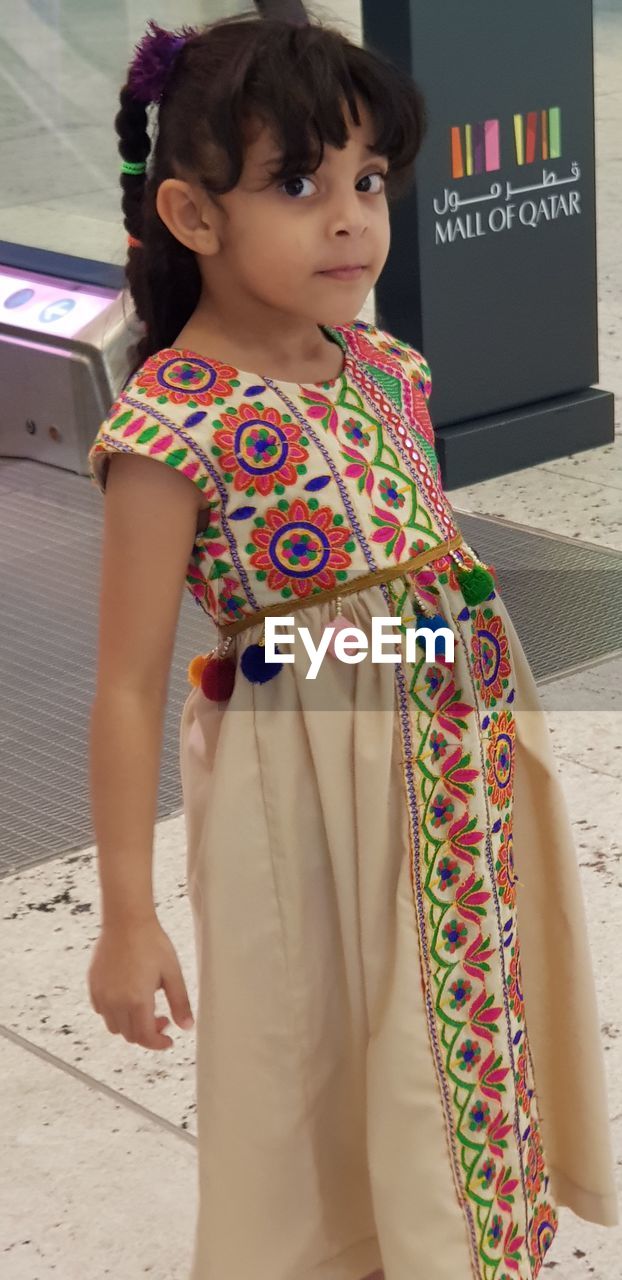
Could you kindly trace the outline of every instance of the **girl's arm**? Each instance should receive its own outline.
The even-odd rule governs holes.
[[[163,724],[175,636],[187,567],[193,546],[201,494],[192,483],[166,467],[140,455],[111,456],[105,498],[97,682],[91,717],[90,748],[91,812],[96,839],[104,925],[141,923],[155,918],[152,872],[152,849],[156,816]]]

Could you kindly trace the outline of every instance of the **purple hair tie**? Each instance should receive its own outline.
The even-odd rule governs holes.
[[[176,32],[166,31],[153,19],[147,24],[150,29],[136,46],[134,55],[128,72],[128,86],[134,99],[145,104],[160,102],[169,75],[177,55],[190,37],[200,34],[197,29],[185,26]]]

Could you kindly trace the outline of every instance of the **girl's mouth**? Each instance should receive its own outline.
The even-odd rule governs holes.
[[[366,268],[361,265],[356,266],[336,268],[331,270],[323,271],[318,273],[332,278],[344,280],[352,280],[359,277]]]

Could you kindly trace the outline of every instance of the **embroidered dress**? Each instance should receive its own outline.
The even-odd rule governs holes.
[[[534,1280],[555,1237],[560,1204],[603,1226],[618,1221],[599,1023],[584,908],[571,830],[537,688],[493,574],[480,600],[465,585],[474,564],[441,485],[429,412],[430,370],[419,352],[367,323],[357,322],[324,331],[345,350],[342,374],[325,384],[277,383],[176,347],[158,352],[132,377],[103,422],[89,455],[93,479],[103,491],[111,452],[142,453],[182,472],[200,488],[207,525],[196,537],[185,582],[206,617],[206,645],[181,717],[180,758],[187,832],[187,874],[196,932],[198,972],[197,1043],[199,1209],[191,1280],[358,1280],[382,1266],[387,1280]],[[399,663],[343,662],[328,654],[315,681],[299,629],[306,626],[316,646],[337,612],[327,595],[362,575],[405,564],[422,551],[430,554],[425,566],[343,596],[341,619],[371,636],[374,618],[399,619]],[[279,649],[295,656],[260,683],[243,658],[265,635],[261,619],[232,637],[227,657],[236,665],[229,698],[206,697],[202,675],[215,631],[290,602],[294,644]],[[408,630],[426,619],[442,619],[454,635],[454,655],[430,661],[419,643],[408,653]]]

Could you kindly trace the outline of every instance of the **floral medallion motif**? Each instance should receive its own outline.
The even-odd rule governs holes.
[[[509,656],[509,646],[502,619],[489,608],[479,608],[476,613],[471,644],[475,677],[479,683],[482,696],[487,706],[493,706],[502,699],[511,671]]]
[[[271,590],[300,597],[309,595],[313,590],[334,588],[338,580],[344,581],[352,562],[350,552],[354,550],[351,532],[341,517],[328,506],[320,507],[318,501],[297,499],[292,504],[284,500],[276,507],[268,508],[264,517],[257,518],[248,549],[250,562],[259,575],[264,574]]]
[[[300,442],[300,427],[271,407],[259,409],[243,403],[235,412],[222,413],[219,420],[223,425],[214,431],[214,444],[212,452],[218,456],[218,464],[236,492],[243,491],[268,497],[280,485],[282,490],[295,484],[299,476],[305,474],[309,452]]]
[[[238,384],[237,371],[234,367],[215,362],[211,363],[194,355],[185,356],[173,350],[164,350],[147,362],[137,374],[135,380],[135,391],[173,405],[183,405],[192,400],[199,405],[208,406],[230,396]]]

